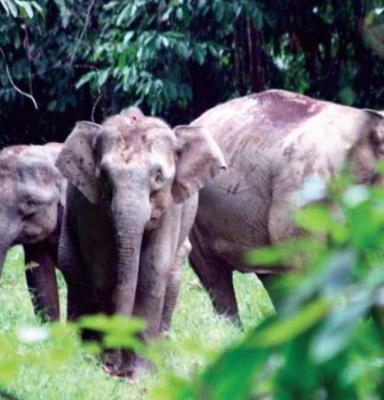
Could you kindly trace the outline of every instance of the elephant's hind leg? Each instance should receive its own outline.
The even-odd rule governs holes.
[[[48,243],[43,242],[35,244],[24,245],[26,268],[25,274],[28,287],[30,293],[35,314],[39,316],[45,321],[52,321],[59,320],[60,316],[59,301],[58,290],[54,263],[49,253],[49,247]]]
[[[235,323],[241,326],[241,322],[234,288],[233,284],[232,269],[230,265],[212,253],[207,246],[203,244],[194,231],[192,231],[191,236],[192,250],[189,257],[192,268],[198,276],[203,286],[208,292],[215,310],[219,314],[230,318]]]

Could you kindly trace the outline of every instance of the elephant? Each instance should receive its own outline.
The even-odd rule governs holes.
[[[209,130],[224,155],[229,170],[224,174],[220,174],[200,191],[197,215],[190,237],[192,248],[189,259],[193,269],[208,292],[216,312],[227,316],[237,323],[241,324],[232,278],[233,271],[256,272],[270,294],[275,305],[278,299],[273,297],[274,277],[286,272],[288,266],[267,266],[251,267],[244,262],[244,254],[247,250],[271,245],[300,234],[291,217],[293,211],[302,206],[297,194],[307,178],[314,176],[326,182],[348,164],[357,182],[372,183],[379,179],[375,171],[375,161],[384,154],[384,117],[377,112],[353,108],[311,98],[304,95],[281,90],[268,90],[231,100],[207,111],[191,123],[191,126],[202,126]]]
[[[49,143],[44,145],[17,145],[4,148],[0,153],[0,180],[2,189],[0,195],[0,275],[3,268],[5,257],[8,249],[12,246],[18,244],[22,245],[25,253],[26,267],[25,274],[35,313],[41,317],[43,321],[58,320],[60,314],[57,282],[54,268],[57,263],[57,253],[60,223],[65,197],[65,182],[55,164],[56,159],[62,145],[58,143]]]
[[[68,286],[68,318],[72,320],[86,314],[103,313],[109,315],[137,316],[146,321],[146,329],[139,337],[144,343],[159,334],[169,326],[176,301],[180,282],[180,268],[190,249],[188,237],[196,212],[199,190],[222,169],[226,168],[221,151],[205,129],[198,127],[179,126],[172,129],[164,122],[158,118],[146,116],[137,108],[130,108],[124,112],[110,117],[100,124],[83,121],[77,123],[65,142],[56,164],[68,182],[67,205],[64,215],[59,245],[59,263]],[[115,350],[111,358],[104,353],[104,368],[110,374],[133,378],[144,365],[140,358],[132,352]]]

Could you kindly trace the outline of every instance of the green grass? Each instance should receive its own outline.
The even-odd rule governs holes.
[[[21,399],[67,400],[80,399],[92,400],[135,399],[146,399],[151,397],[151,390],[163,382],[170,372],[183,376],[188,376],[214,358],[220,349],[241,338],[242,332],[226,320],[215,315],[208,297],[190,268],[185,266],[181,291],[175,312],[171,329],[164,340],[154,345],[159,354],[159,368],[156,372],[135,382],[110,377],[101,370],[97,358],[85,352],[78,340],[74,339],[74,359],[60,368],[46,369],[25,365],[6,389]],[[40,323],[34,316],[26,286],[23,268],[23,253],[19,246],[9,252],[0,285],[0,322],[1,332],[10,332],[21,326],[30,325],[36,326]],[[264,316],[272,311],[269,299],[260,283],[253,274],[241,274],[235,273],[235,285],[245,330],[249,329],[259,322]],[[60,293],[62,308],[62,321],[65,316],[65,286],[60,275]]]

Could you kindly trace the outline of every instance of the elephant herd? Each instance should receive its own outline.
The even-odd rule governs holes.
[[[83,315],[101,313],[139,316],[146,321],[146,328],[139,338],[145,342],[169,328],[177,299],[183,262],[188,258],[193,269],[208,292],[216,311],[240,323],[240,319],[232,279],[232,271],[255,272],[267,287],[277,276],[288,269],[288,265],[251,267],[244,262],[243,253],[250,248],[267,246],[300,233],[292,221],[290,213],[302,205],[297,194],[307,178],[313,176],[328,180],[348,165],[358,183],[370,184],[383,182],[375,167],[377,160],[384,156],[384,115],[378,112],[344,106],[281,90],[271,90],[228,101],[207,111],[189,125],[172,128],[159,118],[145,116],[138,108],[131,108],[98,124],[79,121],[63,144],[23,145],[4,148],[0,153],[0,272],[8,248],[16,243],[24,246],[26,265],[25,273],[35,312],[46,320],[58,320],[59,302],[54,266],[59,266],[68,287],[67,314],[70,320]],[[146,362],[131,351],[116,350],[102,356],[106,371],[114,375],[132,377]]]

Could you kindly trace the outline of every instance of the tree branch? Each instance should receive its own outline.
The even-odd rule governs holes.
[[[92,108],[91,117],[91,121],[94,122],[95,122],[95,115],[96,109],[99,103],[102,98],[102,94],[103,93],[99,92],[98,96],[95,101]]]
[[[0,47],[0,54],[3,56],[5,65],[6,73],[9,81],[14,90],[20,94],[30,99],[32,102],[36,110],[38,110],[38,106],[34,96],[20,89],[14,82],[9,69],[6,58],[5,54],[1,46]]]
[[[75,56],[79,46],[86,32],[87,27],[89,23],[91,12],[93,7],[95,3],[95,0],[92,0],[89,5],[87,11],[86,17],[83,28],[77,41],[74,47],[74,48],[70,61],[72,63],[74,62]]]

